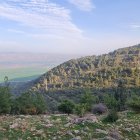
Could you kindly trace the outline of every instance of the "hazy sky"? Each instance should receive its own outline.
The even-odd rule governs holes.
[[[0,0],[0,52],[30,52],[63,53],[67,54],[71,53],[78,54],[95,54],[104,53],[113,50],[117,48],[124,47],[140,43],[140,0]]]

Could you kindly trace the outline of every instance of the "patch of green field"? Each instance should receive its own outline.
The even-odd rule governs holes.
[[[8,68],[0,68],[0,82],[3,82],[4,81],[4,77],[7,76],[8,76],[9,80],[16,81],[24,81],[31,80],[46,72],[48,70],[44,67],[25,67],[21,68],[10,68],[12,69]]]

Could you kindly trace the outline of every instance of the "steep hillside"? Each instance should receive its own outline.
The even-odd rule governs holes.
[[[66,62],[54,68],[43,75],[35,81],[32,84],[32,89],[36,91],[36,90],[40,90],[45,91],[59,89],[68,89],[80,87],[97,88],[108,88],[117,86],[117,81],[120,79],[124,81],[124,85],[127,87],[139,87],[140,85],[140,44],[134,46],[116,50],[115,51],[108,54],[104,54],[99,56],[90,56],[77,59],[74,59]]]

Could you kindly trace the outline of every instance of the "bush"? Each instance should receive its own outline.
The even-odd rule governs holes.
[[[41,93],[35,93],[28,92],[24,93],[13,102],[12,111],[12,113],[17,114],[28,114],[32,115],[44,113],[46,110],[46,102],[43,96],[44,95],[39,94]]]
[[[129,102],[128,100],[127,105],[135,111],[139,113],[140,113],[140,96],[136,95],[133,95],[131,99],[129,99]]]
[[[79,104],[78,105],[77,104],[75,108],[75,112],[79,117],[83,117],[86,112],[86,105],[84,104]]]
[[[102,114],[107,112],[107,108],[104,104],[100,103],[98,104],[97,104],[93,107],[92,112],[95,114]]]
[[[114,96],[112,95],[113,94],[109,95],[108,94],[104,96],[104,102],[106,106],[110,109],[117,109],[118,107],[118,103]]]
[[[8,87],[0,87],[0,114],[6,114],[10,113],[11,109],[11,95]]]
[[[73,113],[74,108],[75,106],[73,102],[68,100],[66,100],[62,101],[62,103],[58,106],[58,110],[63,113],[67,113],[68,115],[72,113]]]
[[[89,90],[85,90],[84,94],[83,95],[80,100],[80,104],[85,104],[84,105],[84,106],[86,110],[87,111],[91,111],[92,108],[92,104],[95,102],[95,98],[94,98]],[[82,106],[83,105],[81,105],[81,106]]]
[[[116,110],[111,110],[107,116],[104,120],[106,122],[116,122],[118,119],[118,115]]]

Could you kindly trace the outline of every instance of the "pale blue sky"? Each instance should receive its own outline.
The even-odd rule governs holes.
[[[132,45],[140,43],[140,0],[1,0],[0,3],[0,52],[40,52],[51,53],[80,54],[84,54],[86,55],[106,53],[115,49]]]

